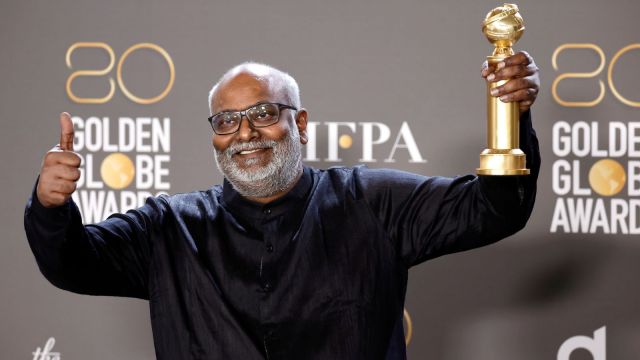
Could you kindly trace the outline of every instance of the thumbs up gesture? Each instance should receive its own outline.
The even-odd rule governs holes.
[[[81,163],[81,159],[73,150],[74,130],[70,115],[65,112],[60,115],[60,126],[61,130],[59,143],[45,155],[40,172],[40,176],[36,192],[39,202],[45,207],[50,208],[60,206],[67,202],[76,188],[76,183],[80,176],[80,172],[79,167]]]

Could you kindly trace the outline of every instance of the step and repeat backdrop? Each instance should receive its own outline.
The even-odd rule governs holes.
[[[245,61],[265,62],[292,74],[300,84],[303,106],[309,110],[309,141],[304,151],[305,163],[316,168],[364,163],[371,167],[395,168],[427,175],[456,175],[474,172],[486,140],[485,85],[479,70],[492,49],[480,29],[486,12],[502,3],[484,0],[444,1],[111,1],[24,1],[0,4],[2,160],[2,205],[0,253],[0,358],[9,359],[155,359],[147,302],[139,300],[75,295],[55,288],[41,276],[27,243],[22,224],[23,208],[31,193],[44,153],[59,141],[58,113],[71,112],[76,130],[75,149],[83,158],[82,173],[74,198],[87,224],[143,204],[145,197],[206,189],[223,180],[214,163],[207,99],[209,89],[228,68]],[[518,3],[527,30],[514,48],[530,52],[541,70],[541,91],[532,113],[543,158],[536,208],[525,230],[493,246],[436,259],[411,269],[404,324],[409,359],[468,360],[523,360],[636,359],[640,358],[640,47],[640,3],[633,1],[526,0]]]

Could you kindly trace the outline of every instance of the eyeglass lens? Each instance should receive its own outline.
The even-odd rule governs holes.
[[[269,126],[277,122],[279,114],[279,108],[277,104],[259,104],[244,111],[249,121],[256,127],[264,127]],[[215,116],[212,120],[212,125],[217,134],[222,134],[231,133],[237,131],[241,122],[242,112],[226,112]]]

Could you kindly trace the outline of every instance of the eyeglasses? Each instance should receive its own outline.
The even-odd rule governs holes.
[[[229,111],[217,113],[209,117],[208,120],[214,132],[218,135],[225,135],[234,133],[239,130],[243,116],[245,115],[253,128],[262,128],[270,126],[278,122],[281,109],[286,109],[299,110],[293,106],[277,103],[261,103],[240,111]]]

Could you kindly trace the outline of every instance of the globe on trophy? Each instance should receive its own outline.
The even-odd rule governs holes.
[[[477,171],[477,175],[527,175],[531,172],[526,167],[526,157],[523,151],[519,149],[519,104],[515,102],[504,103],[497,98],[490,95],[491,89],[505,84],[507,80],[487,83],[487,139],[488,147],[480,155],[480,165]],[[483,22],[482,30],[489,41],[495,47],[492,55],[487,56],[488,66],[495,66],[506,58],[514,54],[512,47],[520,38],[524,32],[525,26],[516,4],[505,4],[490,11]]]

